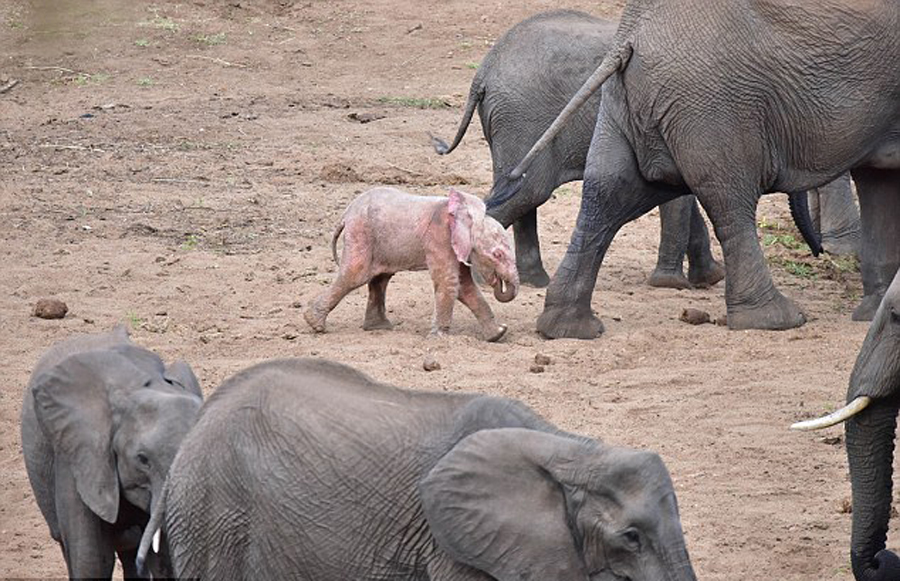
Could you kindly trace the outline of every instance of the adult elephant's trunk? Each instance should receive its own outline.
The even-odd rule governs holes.
[[[857,581],[894,581],[900,578],[900,558],[885,549],[892,495],[892,467],[898,405],[881,401],[874,403],[865,411],[847,421],[846,426],[846,444],[852,484],[852,525],[851,558],[854,575]]]
[[[822,251],[821,241],[820,236],[814,225],[810,214],[807,193],[804,191],[789,194],[789,206],[792,217],[804,240],[810,248],[813,256],[818,256]]]
[[[517,296],[519,284],[518,278],[512,281],[505,281],[502,277],[498,276],[496,281],[493,286],[494,295],[497,300],[504,303],[512,301]]]

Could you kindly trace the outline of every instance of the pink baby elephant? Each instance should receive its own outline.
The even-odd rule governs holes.
[[[368,282],[369,295],[363,330],[389,329],[393,326],[386,317],[385,306],[386,288],[391,277],[399,271],[429,269],[434,285],[435,303],[431,335],[441,335],[449,331],[455,300],[459,300],[473,312],[487,341],[497,341],[506,333],[506,325],[497,325],[492,311],[473,280],[471,268],[475,268],[493,288],[496,300],[510,302],[518,293],[519,281],[514,251],[508,234],[498,222],[487,216],[483,202],[474,196],[451,189],[449,198],[412,195],[392,188],[378,187],[363,193],[348,206],[332,238],[333,257],[340,267],[337,278],[328,290],[316,298],[304,314],[306,321],[317,332],[324,332],[327,315],[351,291]],[[345,239],[341,260],[337,258],[337,240],[343,230]]]

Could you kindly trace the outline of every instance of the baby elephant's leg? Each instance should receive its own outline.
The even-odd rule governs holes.
[[[459,289],[459,272],[454,268],[449,268],[428,264],[433,281],[435,302],[432,326],[430,336],[441,336],[449,332],[455,302],[457,298]]]
[[[363,330],[390,330],[393,326],[386,316],[386,308],[385,304],[386,294],[386,287],[394,273],[385,273],[376,276],[368,282],[368,300],[365,318],[363,325]]]
[[[368,270],[361,261],[347,261],[342,264],[337,277],[328,290],[318,296],[310,305],[304,314],[305,320],[315,332],[320,333],[325,331],[325,325],[327,316],[348,293],[368,282]]]
[[[495,342],[503,337],[507,329],[506,325],[497,325],[492,310],[484,298],[480,290],[473,280],[471,269],[463,265],[460,270],[459,300],[471,310],[481,325],[484,338],[490,342]]]

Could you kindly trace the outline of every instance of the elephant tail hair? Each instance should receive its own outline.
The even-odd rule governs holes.
[[[804,240],[810,248],[812,254],[816,257],[823,251],[820,234],[816,231],[810,215],[807,193],[805,190],[801,192],[794,192],[789,194],[789,204],[791,215]]]
[[[331,245],[332,254],[334,262],[340,267],[340,262],[337,251],[337,243],[340,236],[344,229],[345,225],[343,217],[337,226],[332,236]]]
[[[453,142],[449,145],[442,139],[429,133],[430,140],[433,147],[437,154],[441,155],[445,155],[451,152],[459,145],[465,134],[473,116],[475,109],[484,97],[484,86],[480,79],[480,75],[477,74],[471,85],[464,113]]]
[[[620,47],[611,49],[606,55],[597,68],[574,95],[541,137],[532,147],[519,164],[508,174],[497,181],[486,201],[486,205],[489,210],[503,204],[515,195],[521,188],[522,180],[528,167],[537,155],[548,146],[565,125],[574,113],[602,86],[604,82],[614,74],[625,69],[632,56],[633,50],[631,42],[625,42]]]
[[[148,553],[152,545],[154,553],[158,552],[159,548],[159,537],[165,512],[165,490],[166,486],[165,484],[158,500],[152,508],[150,517],[142,535],[135,562],[139,575],[146,575],[145,565],[146,567]]]

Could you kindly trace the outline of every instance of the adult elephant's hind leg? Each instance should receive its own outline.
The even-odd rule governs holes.
[[[860,257],[864,296],[860,304],[853,313],[853,321],[868,321],[872,319],[885,293],[900,265],[900,170],[883,170],[866,168],[853,171],[853,177],[856,183],[860,206],[862,240]]]
[[[693,196],[683,196],[660,206],[660,239],[657,263],[647,282],[650,286],[681,289],[691,288],[691,284],[685,276],[683,270],[683,261],[688,248],[691,212],[691,206],[693,202]]]
[[[726,275],[726,300],[729,329],[756,329],[781,330],[798,327],[806,322],[805,316],[796,304],[778,291],[774,284],[757,237],[756,214],[758,196],[750,186],[719,184],[715,186],[704,186],[695,190],[697,195],[710,217],[724,252]]]
[[[545,287],[549,284],[550,278],[542,262],[537,226],[537,207],[528,212],[513,224],[517,267],[521,284],[539,288]]]
[[[695,196],[691,196],[692,201],[690,225],[690,232],[687,257],[689,264],[688,279],[693,286],[700,288],[705,288],[713,286],[725,277],[725,268],[712,255],[709,233]]]
[[[598,272],[606,252],[615,235],[622,226],[660,204],[677,197],[678,192],[660,190],[647,183],[640,174],[632,150],[620,131],[607,120],[601,107],[601,114],[588,157],[579,215],[565,256],[548,288],[543,312],[537,321],[537,329],[544,337],[594,339],[604,331],[601,321],[591,311],[591,300]]]

